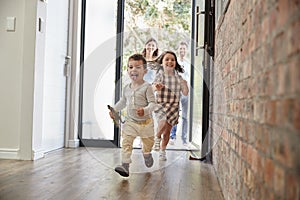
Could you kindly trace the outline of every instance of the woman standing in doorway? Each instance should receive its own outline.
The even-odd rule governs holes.
[[[144,80],[150,83],[152,83],[154,80],[158,65],[157,66],[156,59],[158,58],[159,54],[158,44],[156,40],[153,38],[151,38],[146,41],[144,49],[143,48],[142,54],[146,60],[147,62],[147,69],[148,71],[146,75],[145,73]]]

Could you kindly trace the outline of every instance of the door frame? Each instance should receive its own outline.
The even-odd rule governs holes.
[[[86,0],[82,0],[81,17],[81,25],[80,48],[80,60],[79,81],[78,126],[78,134],[80,142],[80,146],[101,147],[120,147],[120,129],[114,125],[114,140],[108,140],[82,139],[82,124],[83,98],[84,61],[85,32],[86,6]],[[121,79],[123,44],[124,18],[124,0],[118,0],[117,15],[117,25],[116,58],[116,67],[115,82],[120,84],[116,84],[115,91],[115,97],[114,101],[116,102],[120,99],[121,93],[122,88]],[[213,58],[214,38],[214,14],[213,10],[214,8],[210,0],[205,0],[205,19],[204,44],[211,49],[209,56]],[[211,64],[207,63],[206,67],[204,62],[203,67],[207,69],[208,71],[204,71],[203,86],[203,106],[202,111],[203,117],[202,121],[203,125],[202,130],[202,142],[207,135],[209,130],[209,86],[205,85],[209,82],[209,68]],[[192,0],[192,16],[191,39],[194,41],[197,37],[194,32],[195,32],[195,12],[194,12],[196,4],[195,0]],[[191,48],[191,63],[192,67],[190,77],[191,75],[191,87],[193,87],[194,81],[194,72],[193,74],[194,66],[194,57],[193,53],[197,49],[192,43]],[[189,128],[190,132],[189,137],[190,142],[192,138],[193,121],[189,119]],[[190,96],[190,111],[193,107],[193,93]],[[189,117],[193,120],[193,114],[194,113],[190,112]],[[202,153],[208,149],[201,149]],[[206,58],[204,59],[210,60]]]
[[[214,52],[214,37],[215,21],[214,0],[203,0],[204,4],[204,11],[196,10],[196,0],[193,0],[193,7],[192,18],[193,22],[192,31],[192,38],[195,42],[192,44],[198,43],[198,38],[197,27],[199,23],[197,15],[204,14],[204,42],[202,47],[197,47],[196,45],[192,45],[191,50],[192,54],[191,59],[193,67],[195,63],[195,56],[196,52],[199,48],[203,49],[203,60],[202,64],[203,72],[203,82],[202,113],[202,142],[200,147],[201,151],[191,151],[193,159],[205,160],[208,162],[212,162],[212,144],[213,140],[212,136],[210,132],[209,115],[210,93],[210,71],[213,66]],[[193,70],[191,70],[191,79],[193,80],[194,78]],[[191,110],[193,106],[193,98],[191,98]],[[192,111],[190,114],[190,119],[194,118]],[[194,82],[195,81],[191,81],[192,87],[194,86]],[[191,131],[193,125],[191,122],[190,127]],[[190,135],[190,141],[192,138],[192,132]],[[193,144],[197,146],[200,144]]]
[[[84,99],[83,96],[84,62],[85,33],[86,11],[86,0],[82,0],[81,17],[81,25],[80,48],[80,59],[79,82],[79,92],[78,125],[78,130],[79,142],[80,146],[95,147],[109,147],[111,148],[120,147],[120,129],[114,125],[114,136],[112,140],[94,139],[83,139],[82,134],[82,129],[83,103]],[[115,85],[115,97],[114,101],[116,102],[120,99],[122,86],[121,81],[122,72],[121,74],[122,64],[122,56],[123,34],[124,26],[123,28],[124,16],[124,0],[118,0],[117,13],[116,48],[116,66],[115,83],[120,83]]]

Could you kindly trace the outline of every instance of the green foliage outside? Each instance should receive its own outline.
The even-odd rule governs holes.
[[[123,56],[123,84],[127,78],[126,71],[127,58],[134,53],[141,53],[147,40],[152,37],[158,41],[158,47],[160,51],[171,50],[177,53],[178,45],[180,41],[184,41],[190,44],[192,43],[191,38],[192,17],[191,0],[166,0],[162,1],[154,0],[125,0],[124,25]],[[190,87],[190,91],[193,95],[193,119],[192,130],[200,134],[193,134],[193,141],[198,141],[201,145],[202,119],[202,94],[203,90],[202,63],[202,56],[203,52],[199,51],[200,57],[197,58],[194,69],[194,87]],[[201,25],[199,32],[204,32]],[[200,37],[199,40],[203,40],[205,38]]]
[[[141,53],[147,40],[152,37],[158,41],[158,45],[160,52],[167,50],[176,51],[179,42],[182,41],[190,42],[191,34],[191,0],[167,0],[163,1],[151,0],[126,0],[125,3],[124,26],[123,60],[123,66],[126,67],[127,58],[134,53]]]

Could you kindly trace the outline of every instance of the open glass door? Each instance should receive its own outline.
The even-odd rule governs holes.
[[[116,41],[121,41],[117,33],[123,32],[118,24],[122,24],[121,20],[123,19],[122,14],[122,1],[113,1],[83,0],[82,13],[82,27],[81,68],[79,82],[80,80],[80,97],[79,101],[80,106],[78,128],[79,126],[79,135],[82,146],[109,147],[119,147],[118,129],[116,129],[109,115],[107,105],[113,105],[119,97],[119,84],[116,84],[119,79],[116,75],[120,75],[120,46]]]
[[[194,90],[192,94],[193,96],[191,105],[192,105],[194,109],[190,116],[193,120],[193,124],[191,124],[193,132],[191,139],[192,143],[197,147],[198,151],[192,151],[193,158],[194,157],[201,160],[211,161],[211,151],[218,138],[218,136],[211,135],[209,120],[210,101],[209,97],[210,83],[210,72],[213,68],[214,44],[214,12],[213,1],[209,0],[195,0],[193,19],[194,28],[193,33],[194,44],[192,47],[192,61],[194,68],[192,78],[194,80],[193,85]],[[195,133],[202,133],[200,134],[193,134]]]
[[[194,120],[190,125],[193,134],[190,135],[191,142],[197,151],[193,151],[193,153],[200,154],[200,150],[202,146],[202,142],[203,136],[202,132],[203,124],[203,82],[204,84],[203,77],[203,63],[204,41],[204,26],[205,0],[194,0],[193,11],[193,25],[192,36],[193,40],[192,47],[192,74],[191,72],[192,86],[193,90],[191,92],[191,104],[192,110],[190,114],[190,118]]]

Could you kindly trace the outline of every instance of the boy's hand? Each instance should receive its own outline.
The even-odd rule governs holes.
[[[113,121],[117,127],[120,127],[120,123],[124,123],[116,111],[109,105],[107,105],[109,110],[110,110],[109,114],[110,116],[113,120]]]
[[[144,116],[144,109],[142,108],[138,108],[136,111],[137,115],[141,117]]]
[[[112,112],[110,110],[109,114],[112,119],[114,119],[115,118]]]

